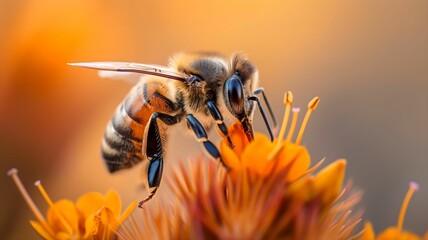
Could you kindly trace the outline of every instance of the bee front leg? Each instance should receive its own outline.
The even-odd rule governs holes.
[[[224,123],[221,113],[216,106],[213,100],[208,100],[206,104],[212,117],[213,117],[217,124],[218,129],[220,130],[222,134],[226,137],[229,144],[230,148],[234,149],[234,146],[228,132],[228,130],[225,124]]]
[[[271,117],[273,124],[274,128],[278,127],[277,126],[277,123],[275,115],[272,109],[269,101],[266,94],[265,93],[264,88],[261,87],[257,89],[252,93],[255,95],[257,95],[261,93],[265,103],[271,116]]]
[[[263,119],[267,128],[270,138],[271,141],[274,141],[274,136],[272,130],[272,129],[264,111],[263,106],[261,104],[260,100],[257,96],[253,95],[248,98],[249,100],[257,102],[257,104]]]
[[[145,140],[146,146],[143,150],[146,156],[149,161],[147,173],[148,186],[153,190],[149,194],[149,196],[139,203],[139,207],[141,208],[143,204],[152,198],[155,194],[160,184],[162,176],[163,170],[163,142],[165,138],[164,131],[160,130],[157,120],[159,119],[167,125],[173,125],[177,123],[182,119],[183,115],[179,114],[174,116],[173,116],[157,112],[153,113],[145,130]]]
[[[248,98],[248,99],[252,101],[256,101],[260,112],[262,116],[269,133],[272,142],[274,139],[274,135],[271,127],[268,121],[263,107],[262,107],[260,99],[255,95],[257,95],[261,93],[263,98],[271,117],[273,125],[274,132],[278,131],[277,130],[277,121],[267,97],[267,96],[264,91],[264,87],[263,89],[262,87],[257,89],[253,92],[253,95]]]
[[[202,143],[205,149],[208,153],[209,155],[215,159],[220,161],[226,169],[230,169],[229,168],[224,162],[222,159],[220,154],[217,148],[212,142],[208,140],[208,137],[204,128],[200,122],[191,114],[187,114],[186,117],[188,127],[192,129],[197,139],[197,141]]]

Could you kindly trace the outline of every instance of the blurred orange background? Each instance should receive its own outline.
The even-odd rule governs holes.
[[[304,107],[313,96],[321,96],[320,108],[314,113],[303,141],[316,161],[324,157],[329,161],[344,157],[348,159],[348,178],[365,193],[361,206],[365,209],[365,219],[372,220],[377,232],[396,222],[402,200],[411,180],[418,181],[422,187],[411,202],[404,227],[420,234],[427,230],[428,210],[428,59],[428,1],[381,0],[345,1],[102,1],[67,0],[17,1],[0,0],[0,144],[1,172],[5,173],[11,167],[19,168],[21,178],[43,211],[46,206],[32,183],[40,178],[53,199],[67,198],[74,199],[88,191],[105,191],[111,187],[116,188],[127,205],[131,200],[143,198],[144,193],[138,185],[143,174],[141,167],[122,173],[109,176],[99,155],[100,140],[105,126],[114,110],[131,87],[127,82],[100,79],[94,71],[69,67],[66,62],[112,60],[159,64],[166,64],[169,56],[180,51],[215,50],[227,54],[237,51],[245,52],[259,68],[261,83],[268,93],[278,118],[283,114],[282,98],[285,91],[293,90],[297,106]],[[0,235],[7,239],[26,239],[37,237],[27,221],[33,217],[10,179],[5,175],[1,178],[1,197]],[[174,168],[173,160],[201,154],[200,147],[191,139],[173,130],[169,144],[166,171]],[[257,115],[255,129],[264,130]]]

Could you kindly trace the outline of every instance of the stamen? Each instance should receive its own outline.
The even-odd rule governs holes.
[[[409,185],[409,189],[404,199],[400,212],[397,224],[397,228],[400,233],[402,230],[404,220],[408,205],[413,194],[413,193],[419,189],[419,187],[418,183],[414,182],[410,182]]]
[[[293,101],[293,95],[291,91],[287,91],[284,95],[284,100],[283,100],[286,107],[284,116],[281,127],[280,132],[276,140],[276,144],[272,151],[272,152],[269,153],[268,158],[270,160],[272,159],[279,153],[283,146],[282,142],[286,129],[289,116],[291,105]]]
[[[42,225],[48,233],[52,235],[52,233],[49,228],[44,217],[39,210],[23,185],[18,175],[18,170],[15,168],[11,168],[7,173],[8,176],[12,177],[12,178],[21,194],[25,201],[36,218]]]
[[[317,107],[319,103],[319,97],[315,97],[310,101],[308,105],[308,109],[305,116],[303,121],[297,138],[295,144],[299,145],[301,141],[308,121],[311,114]]]
[[[276,144],[272,151],[269,154],[267,159],[270,160],[272,160],[283,148],[285,146],[284,142],[280,141],[278,141],[278,144]]]
[[[39,180],[35,182],[35,185],[39,190],[45,200],[48,204],[58,216],[60,220],[60,221],[63,225],[68,233],[70,233],[71,236],[73,232],[73,231],[72,227],[70,225],[65,219],[58,209],[55,206],[53,202],[47,193],[42,185],[40,180]]]
[[[291,91],[289,91],[285,93],[284,98],[284,103],[286,107],[284,116],[280,131],[279,135],[278,136],[278,144],[283,139],[286,129],[288,121],[291,105],[293,102],[293,95]]]
[[[298,115],[299,111],[300,113],[300,108],[292,108],[292,111],[293,113],[291,125],[287,136],[286,141],[291,141],[291,139],[294,133],[297,121]]]

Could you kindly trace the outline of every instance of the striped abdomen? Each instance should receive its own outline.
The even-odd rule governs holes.
[[[111,121],[107,125],[102,142],[102,155],[110,172],[114,172],[122,169],[129,168],[140,162],[144,159],[142,152],[142,147],[146,140],[144,136],[144,130],[151,116],[155,111],[170,112],[175,108],[175,104],[171,100],[166,97],[168,95],[166,82],[153,79],[153,81],[147,81],[138,83],[129,93],[122,104],[116,110]]]

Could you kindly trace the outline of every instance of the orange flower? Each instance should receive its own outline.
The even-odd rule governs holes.
[[[218,163],[199,158],[195,159],[188,167],[180,165],[172,176],[168,183],[177,199],[171,206],[172,211],[167,207],[160,207],[158,203],[151,210],[152,202],[145,206],[146,210],[142,212],[143,217],[139,227],[133,227],[135,234],[123,234],[125,238],[137,238],[142,235],[152,239],[348,239],[353,237],[354,231],[359,222],[360,214],[351,214],[351,209],[359,201],[359,193],[347,195],[350,186],[342,188],[346,164],[346,160],[339,160],[322,169],[316,174],[312,175],[313,171],[319,167],[322,161],[309,169],[310,159],[308,151],[300,145],[304,130],[310,114],[316,107],[319,101],[316,97],[310,104],[296,141],[291,142],[296,122],[298,110],[294,110],[291,126],[287,138],[282,141],[286,128],[284,123],[276,140],[272,142],[264,135],[256,132],[254,141],[249,142],[240,123],[231,124],[228,131],[235,148],[230,148],[226,139],[220,143],[220,152],[223,160],[230,169],[226,170]],[[289,91],[286,95],[286,112],[285,123],[289,114],[293,95]],[[170,212],[163,217],[158,213],[161,209]],[[147,219],[153,219],[149,225]]]
[[[281,148],[277,154],[270,160],[268,153],[273,152],[277,145],[277,142],[271,142],[266,136],[259,133],[255,133],[255,139],[250,144],[248,141],[241,125],[240,122],[235,122],[229,129],[230,136],[235,146],[233,150],[229,147],[228,141],[223,140],[220,144],[220,151],[224,162],[231,168],[232,174],[235,174],[247,168],[249,171],[262,177],[266,177],[274,171],[279,171],[286,167],[290,167],[290,171],[286,178],[287,181],[292,181],[303,175],[310,165],[310,156],[305,147],[295,144],[288,141],[281,143]]]
[[[30,223],[40,236],[45,239],[114,239],[116,235],[115,232],[121,224],[132,212],[136,206],[136,201],[132,202],[125,211],[121,215],[121,200],[117,193],[113,190],[108,190],[105,196],[100,193],[94,192],[90,192],[83,195],[78,199],[76,203],[65,199],[53,202],[39,181],[36,182],[36,185],[47,202],[50,206],[47,212],[47,219],[42,215],[37,207],[29,196],[26,190],[19,179],[16,169],[11,169],[8,173],[13,179],[25,200],[36,217],[37,221],[30,220]]]
[[[282,139],[285,133],[290,111],[291,105],[293,101],[293,96],[291,92],[287,92],[284,98],[284,102],[286,106],[285,115],[279,136],[273,143],[267,137],[259,133],[255,133],[255,139],[251,143],[246,139],[242,126],[238,121],[229,127],[229,134],[235,147],[231,149],[226,138],[220,144],[220,149],[223,160],[231,169],[233,176],[244,169],[248,169],[252,173],[262,177],[268,176],[274,172],[280,171],[286,168],[290,168],[285,178],[285,181],[293,181],[304,175],[310,165],[310,156],[306,148],[300,145],[300,142],[311,112],[316,109],[319,102],[319,98],[315,98],[309,103],[307,112],[295,143],[290,142],[293,135],[299,110],[298,108],[293,108],[293,117],[290,130],[286,140],[284,142]]]
[[[422,240],[420,239],[428,240],[428,230],[425,234],[423,238],[413,233],[403,230],[403,226],[405,214],[409,203],[413,193],[419,189],[419,185],[412,181],[409,185],[409,190],[406,195],[402,205],[397,224],[397,226],[388,228],[382,232],[376,237],[375,233],[372,226],[371,222],[366,222],[364,228],[364,233],[361,238],[361,240],[387,240],[391,239],[400,240]]]

